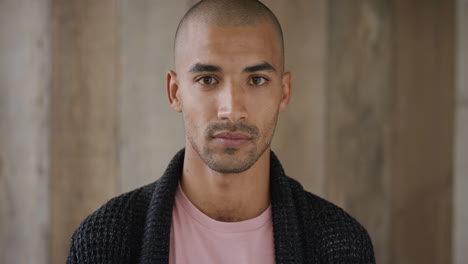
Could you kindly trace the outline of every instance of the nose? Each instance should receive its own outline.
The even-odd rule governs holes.
[[[235,123],[248,118],[245,102],[245,92],[242,86],[235,83],[231,81],[226,83],[225,87],[220,87],[220,93],[218,99],[218,119],[223,120],[230,121],[231,123]]]

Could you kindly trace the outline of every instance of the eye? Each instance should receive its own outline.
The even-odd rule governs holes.
[[[206,85],[213,85],[218,83],[218,82],[214,77],[210,76],[203,76],[201,77],[196,80],[199,84]]]
[[[252,85],[258,86],[262,85],[269,80],[267,80],[267,79],[261,76],[254,76],[249,80],[249,84]]]

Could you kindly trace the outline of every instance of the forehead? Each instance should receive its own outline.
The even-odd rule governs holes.
[[[264,23],[242,26],[224,26],[208,25],[204,23],[193,22],[186,26],[180,38],[176,47],[176,66],[178,70],[186,70],[196,63],[208,63],[217,64],[224,68],[230,66],[237,66],[241,67],[261,62],[267,62],[279,68],[282,57],[280,41],[274,28],[270,24]]]

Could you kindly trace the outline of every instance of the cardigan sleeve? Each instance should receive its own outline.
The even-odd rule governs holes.
[[[128,263],[130,250],[126,248],[124,243],[118,242],[128,240],[120,232],[101,219],[93,217],[86,219],[75,232],[72,236],[67,260],[66,264],[111,264]]]
[[[74,239],[72,238],[69,252],[68,257],[66,263],[67,264],[76,264],[80,263],[80,262],[77,256],[77,250],[75,246],[74,245]],[[83,263],[82,261],[81,263]]]
[[[141,235],[143,231],[145,218],[143,204],[140,200],[140,196],[141,190],[137,190],[121,195],[112,199],[85,219],[75,231],[71,239],[69,252],[67,260],[67,264],[104,264],[135,263],[140,250]]]
[[[341,208],[323,199],[309,193],[309,210],[311,222],[307,225],[313,238],[311,243],[314,244],[316,254],[320,255],[321,263],[336,264],[375,264],[375,260],[374,251],[371,239],[365,228],[355,219]]]

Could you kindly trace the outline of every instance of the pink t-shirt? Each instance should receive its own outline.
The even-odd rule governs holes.
[[[170,245],[169,264],[201,263],[206,264],[212,263],[235,264],[245,264],[249,263],[262,264],[267,264],[275,263],[272,221],[271,210],[271,206],[266,209],[261,215],[255,218],[239,222],[221,222],[210,218],[193,205],[183,192],[179,184],[175,199],[175,204],[173,210],[173,215],[170,239]]]

